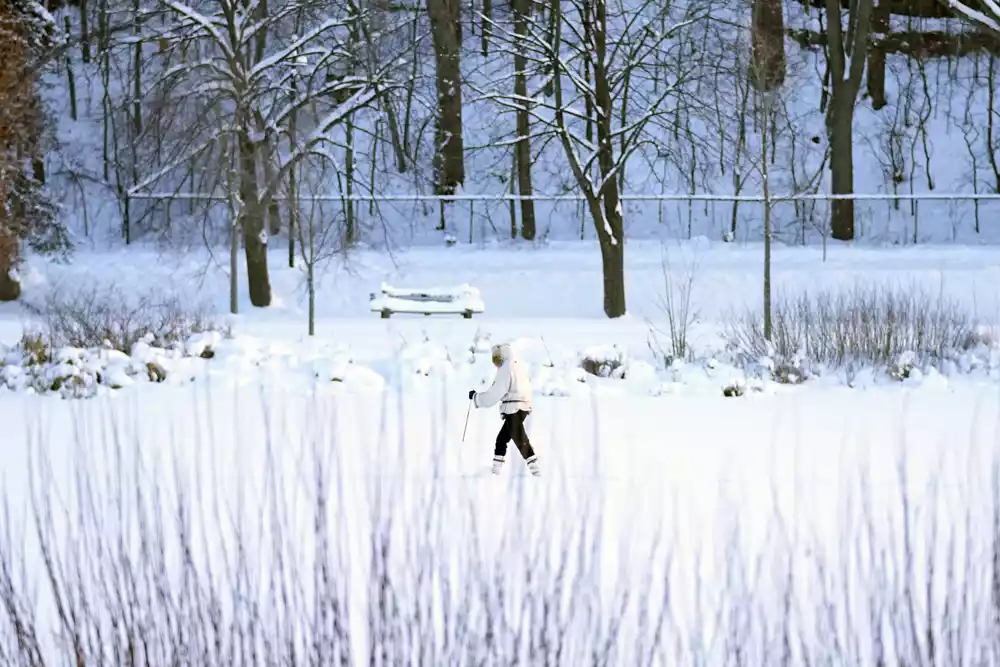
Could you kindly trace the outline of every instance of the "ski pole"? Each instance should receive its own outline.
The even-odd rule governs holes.
[[[463,429],[462,443],[464,444],[470,415],[471,411],[472,404],[472,400],[470,399],[467,411],[467,417],[466,415],[465,425]]]

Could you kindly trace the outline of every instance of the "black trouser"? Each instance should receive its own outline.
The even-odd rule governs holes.
[[[517,413],[503,415],[503,422],[496,439],[495,456],[501,457],[505,455],[508,441],[513,440],[522,457],[527,460],[534,456],[534,452],[529,440],[524,424],[529,412],[520,409]]]

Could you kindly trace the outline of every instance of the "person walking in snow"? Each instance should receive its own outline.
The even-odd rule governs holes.
[[[503,465],[508,442],[513,440],[533,476],[540,476],[538,459],[529,440],[525,427],[525,421],[532,410],[532,390],[530,380],[527,373],[515,356],[510,344],[499,344],[492,347],[492,362],[498,369],[492,386],[484,392],[478,393],[474,390],[470,390],[469,397],[477,408],[488,408],[499,403],[503,423],[496,437],[494,456],[492,467],[493,474],[499,474]]]

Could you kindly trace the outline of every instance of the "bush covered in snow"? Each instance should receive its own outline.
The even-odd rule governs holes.
[[[152,334],[136,342],[128,353],[107,346],[86,348],[68,346],[52,347],[43,335],[33,332],[25,332],[18,344],[8,348],[0,347],[0,385],[14,391],[56,395],[66,398],[90,398],[111,390],[121,389],[143,382],[165,382],[179,359],[189,358],[202,359],[211,358],[204,353],[216,345],[219,334],[194,334],[187,341],[173,343],[167,348],[155,346]]]
[[[856,286],[848,291],[804,293],[792,297],[780,295],[774,300],[772,314],[773,329],[771,341],[765,339],[762,312],[749,311],[728,321],[726,336],[730,348],[741,362],[748,365],[761,364],[777,379],[796,384],[809,376],[816,365],[838,368],[848,365],[868,365],[888,370],[896,366],[902,355],[908,355],[906,364],[936,363],[953,357],[977,343],[976,332],[971,316],[957,303],[940,296],[932,296],[920,288],[892,289],[879,286]],[[904,373],[901,368],[892,374]]]
[[[624,379],[626,368],[626,353],[616,345],[610,346],[596,346],[588,348],[583,352],[580,362],[580,367],[587,373],[594,376],[605,378]]]

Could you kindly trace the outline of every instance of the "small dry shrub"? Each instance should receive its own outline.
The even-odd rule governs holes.
[[[880,367],[888,367],[905,352],[913,352],[918,359],[943,358],[953,351],[967,348],[969,341],[975,339],[972,319],[957,302],[929,294],[921,288],[895,289],[874,285],[857,286],[847,291],[804,293],[792,297],[780,296],[773,301],[771,342],[765,339],[763,331],[763,313],[750,311],[729,321],[727,335],[729,345],[744,362],[754,362],[767,356],[780,365],[795,365],[792,360],[798,358],[836,367],[852,362],[868,363]]]
[[[802,384],[808,376],[806,372],[796,364],[783,361],[775,364],[771,373],[773,379],[776,383],[793,385]]]
[[[111,285],[52,290],[41,306],[30,306],[41,319],[46,343],[51,347],[68,347],[83,348],[107,347],[129,354],[136,343],[149,336],[153,345],[163,347],[186,340],[190,335],[218,329],[206,309],[192,306],[176,295],[156,290],[151,290],[130,298],[122,291]]]
[[[52,357],[51,348],[43,334],[33,331],[24,331],[18,345],[23,355],[25,366],[41,366],[51,361]]]

